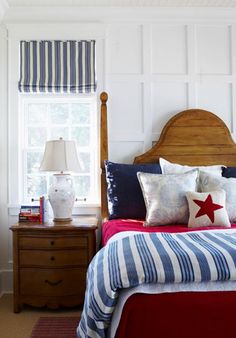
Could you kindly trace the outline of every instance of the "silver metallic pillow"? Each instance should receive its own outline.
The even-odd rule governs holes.
[[[143,194],[147,212],[145,225],[148,226],[175,224],[184,224],[188,223],[189,211],[186,196],[186,191],[196,191],[198,175],[198,170],[193,170],[183,174],[161,175],[138,172],[137,174]]]
[[[205,172],[201,172],[200,174],[199,181],[199,185],[202,192],[207,192],[222,189],[225,191],[226,195],[226,209],[228,213],[229,219],[231,223],[236,223],[236,178],[228,178],[215,176]]]

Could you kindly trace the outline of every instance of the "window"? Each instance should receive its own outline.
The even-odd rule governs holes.
[[[98,203],[98,185],[97,132],[96,95],[93,94],[80,96],[76,96],[68,94],[63,95],[53,94],[20,94],[21,120],[20,132],[21,138],[22,164],[22,181],[23,201],[30,201],[31,199],[47,193],[52,177],[51,173],[41,172],[39,169],[43,154],[46,141],[52,139],[57,139],[61,138],[76,141],[79,158],[82,167],[82,171],[78,173],[73,173],[75,190],[78,201],[84,201],[88,203]]]
[[[86,197],[86,202],[76,203],[73,213],[78,214],[92,214],[99,213],[100,173],[99,168],[98,129],[97,95],[93,92],[100,93],[104,87],[104,49],[106,26],[101,24],[67,23],[55,26],[45,23],[39,28],[39,24],[25,23],[19,28],[19,24],[9,24],[8,29],[8,45],[9,49],[8,60],[8,80],[9,84],[8,101],[8,173],[8,205],[10,215],[18,216],[18,206],[29,201],[31,197],[36,197],[43,192],[47,193],[47,189],[50,184],[52,173],[39,172],[37,168],[40,163],[45,145],[44,140],[37,145],[35,140],[28,142],[30,126],[40,128],[43,123],[42,119],[39,123],[32,121],[33,115],[28,119],[29,104],[45,104],[49,110],[49,103],[59,103],[63,102],[67,104],[91,102],[90,138],[89,145],[91,152],[86,156],[90,158],[85,162],[86,152],[86,146],[78,146],[78,150],[81,160],[86,163],[90,171],[84,170],[73,175],[78,199]],[[95,57],[90,58],[93,62],[96,72],[92,86],[92,90],[88,92],[88,86],[80,81],[89,78],[84,76],[77,81],[74,76],[77,70],[71,69],[73,76],[68,77],[67,84],[72,84],[76,92],[68,90],[64,93],[64,88],[68,88],[62,80],[66,72],[60,67],[63,76],[52,76],[53,84],[49,81],[48,84],[53,85],[57,77],[63,87],[63,91],[51,90],[37,91],[37,93],[30,91],[19,90],[19,81],[22,75],[21,48],[22,41],[68,41],[69,49],[65,52],[66,45],[63,43],[63,57],[59,57],[57,53],[53,53],[57,60],[69,60],[74,55],[82,55],[84,64],[84,53],[73,52],[75,48],[72,41],[94,41]],[[35,67],[28,67],[31,63],[26,62],[27,72],[25,79],[32,79],[41,85],[41,80],[30,70],[37,69],[46,81],[52,78],[42,69],[43,65],[52,65],[48,58],[43,63],[42,56],[49,48],[45,47],[41,53],[36,53],[38,58]],[[48,122],[46,138],[50,139],[50,118],[48,110],[46,116]],[[67,125],[70,135],[75,123],[68,126],[69,120]],[[37,180],[43,182],[35,187],[33,182]],[[82,85],[83,90],[78,90],[78,85]],[[75,68],[81,73],[81,66]],[[32,166],[26,163],[32,160]],[[86,47],[87,52],[92,49]],[[30,151],[33,157],[28,156]],[[65,63],[70,67],[70,62]],[[68,58],[72,50],[72,55]],[[35,54],[30,52],[30,56]],[[61,122],[60,127],[64,127]]]

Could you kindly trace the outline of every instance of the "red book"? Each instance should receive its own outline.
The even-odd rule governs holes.
[[[43,202],[43,197],[40,197],[39,202],[40,200],[40,212],[39,214],[40,224],[44,223],[43,222],[43,206],[44,200]]]

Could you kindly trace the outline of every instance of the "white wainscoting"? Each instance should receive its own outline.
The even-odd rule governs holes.
[[[236,123],[236,49],[235,37],[236,25],[228,22],[195,22],[181,21],[179,16],[177,22],[161,22],[137,24],[126,24],[118,23],[111,25],[108,30],[107,45],[107,88],[110,98],[109,108],[110,150],[110,158],[114,161],[125,161],[132,162],[134,156],[147,150],[158,138],[163,127],[170,117],[180,111],[190,108],[202,108],[213,112],[225,121],[231,132],[235,133]]]
[[[7,38],[7,34],[4,28],[0,27],[0,94],[0,114],[1,118],[0,125],[0,147],[1,145],[0,154],[0,293],[8,291],[8,284],[11,289],[11,283],[5,283],[5,270],[11,269],[11,265],[9,265],[9,242],[10,244],[8,225],[8,210],[7,206],[8,200],[8,133],[7,131],[8,127],[7,120],[8,122],[7,105]]]

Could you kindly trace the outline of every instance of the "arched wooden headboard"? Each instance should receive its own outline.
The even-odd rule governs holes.
[[[158,162],[160,156],[170,161],[176,162],[180,164],[197,165],[205,165],[222,164],[228,166],[236,166],[236,145],[232,138],[229,130],[223,121],[217,116],[211,112],[200,109],[188,109],[177,114],[169,120],[163,129],[158,142],[148,151],[141,155],[134,158],[134,163],[153,163]],[[108,215],[107,204],[107,199],[104,160],[108,159],[107,108],[106,104],[108,97],[107,93],[103,92],[100,97],[102,102],[101,109],[101,130],[100,134],[101,138],[100,142],[101,148],[100,156],[102,173],[101,176],[101,214],[104,219]]]

